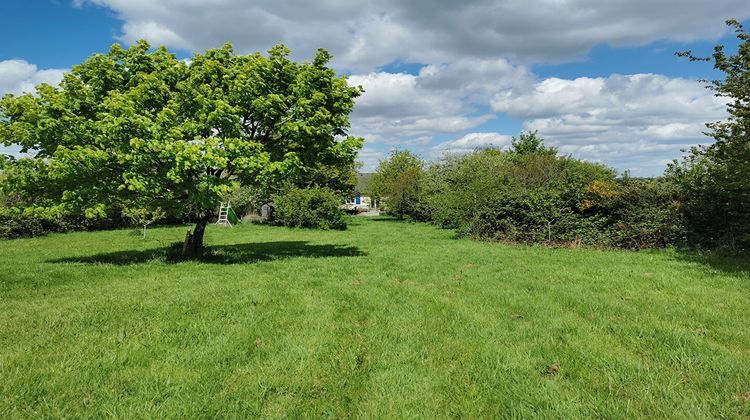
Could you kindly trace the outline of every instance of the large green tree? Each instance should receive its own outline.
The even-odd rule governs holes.
[[[3,189],[32,191],[37,209],[56,214],[84,214],[90,217],[104,217],[114,211],[139,217],[146,215],[191,215],[197,223],[186,239],[185,253],[199,253],[203,247],[203,233],[221,198],[237,183],[254,187],[268,196],[287,186],[326,186],[340,190],[349,190],[354,162],[363,139],[348,136],[349,115],[362,88],[348,86],[346,79],[327,66],[331,56],[321,49],[311,62],[299,63],[290,60],[288,48],[276,45],[267,54],[238,55],[229,44],[194,56],[189,62],[181,61],[162,47],[154,50],[143,40],[127,49],[115,44],[107,54],[96,54],[66,74],[59,87],[40,85],[34,94],[4,97],[0,103],[0,140],[7,145],[15,144],[34,156],[6,171]]]
[[[709,145],[692,148],[684,159],[671,165],[667,172],[679,183],[683,194],[685,214],[693,240],[710,245],[722,245],[734,248],[750,247],[750,34],[736,20],[730,20],[726,23],[734,29],[740,44],[736,54],[728,54],[722,45],[716,46],[712,57],[696,57],[689,51],[677,54],[689,58],[693,61],[713,62],[713,67],[724,74],[723,78],[706,82],[716,95],[728,99],[727,111],[729,116],[727,120],[706,124],[715,142]]]

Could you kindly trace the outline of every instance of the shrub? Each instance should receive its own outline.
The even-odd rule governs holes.
[[[345,215],[341,205],[341,201],[331,189],[318,187],[312,187],[303,189],[295,188],[290,190],[286,193],[274,196],[275,218],[277,223],[285,226],[322,229],[346,229]]]
[[[613,199],[612,219],[613,223],[611,230],[613,246],[635,249],[640,249],[675,245],[684,243],[686,234],[685,221],[682,215],[682,205],[679,199],[679,189],[675,183],[664,179],[643,179],[633,180],[625,178],[619,186],[618,193]]]
[[[423,175],[421,208],[425,218],[442,227],[455,229],[459,235],[482,239],[537,243],[571,244],[639,249],[685,244],[686,232],[678,185],[668,178],[650,179],[634,179],[626,175],[620,180],[616,179],[614,170],[605,166],[555,154],[557,149],[545,147],[534,132],[513,140],[511,150],[485,149],[461,155],[450,156],[430,166]]]
[[[118,219],[108,219],[92,220],[81,217],[68,216],[60,217],[54,217],[40,213],[35,212],[30,209],[23,210],[16,208],[0,208],[0,238],[12,239],[13,238],[43,236],[50,233],[100,229],[104,229],[124,226],[123,221]]]
[[[11,214],[7,212],[3,212],[0,216],[0,237],[8,239],[14,238],[25,237],[41,236],[51,232],[59,231],[57,226],[49,223],[45,220],[32,217],[28,218],[24,218]]]
[[[600,165],[557,156],[548,149],[539,145],[518,151],[482,150],[460,156],[450,157],[430,167],[426,173],[424,187],[426,208],[430,209],[430,219],[441,226],[456,229],[459,234],[485,239],[531,242],[563,242],[574,241],[594,244],[602,242],[606,225],[597,217],[590,218],[581,204],[586,198],[586,187],[595,182],[609,185],[614,182],[614,171]]]

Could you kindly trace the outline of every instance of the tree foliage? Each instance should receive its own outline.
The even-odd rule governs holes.
[[[251,186],[267,197],[291,186],[323,185],[342,191],[351,188],[354,161],[363,139],[347,136],[349,115],[362,88],[351,87],[327,65],[332,56],[320,49],[311,62],[297,63],[288,58],[290,51],[280,44],[266,54],[237,55],[230,44],[196,55],[188,62],[181,61],[162,47],[154,50],[143,40],[127,49],[115,44],[108,53],[94,55],[65,75],[59,88],[41,84],[34,95],[7,96],[0,101],[0,138],[5,145],[16,144],[35,157],[21,160],[8,172],[2,188],[37,196],[36,206],[54,214],[84,214],[91,219],[115,212],[141,216],[190,214],[197,222],[187,248],[192,252],[201,252],[203,231],[221,198],[238,183]]]
[[[424,167],[424,160],[407,150],[394,150],[386,160],[381,161],[376,171],[370,179],[366,188],[366,193],[374,198],[382,198],[386,211],[403,219],[405,215],[411,215],[415,213],[420,203],[422,178]]]
[[[715,46],[713,56],[705,58],[696,57],[689,51],[677,54],[693,61],[713,62],[713,67],[724,74],[723,78],[706,82],[708,88],[714,91],[716,95],[728,99],[727,110],[729,115],[728,120],[708,123],[709,134],[716,140],[712,144],[692,148],[682,161],[675,161],[666,172],[680,185],[684,203],[685,214],[692,241],[711,246],[719,245],[734,248],[750,248],[750,34],[736,20],[730,20],[726,23],[734,29],[740,44],[736,54],[728,54],[722,45]]]
[[[512,136],[510,153],[521,156],[530,154],[543,155],[548,155],[553,156],[557,155],[557,149],[553,147],[544,146],[544,140],[538,136],[538,131],[529,131],[527,132],[521,132],[518,138]]]

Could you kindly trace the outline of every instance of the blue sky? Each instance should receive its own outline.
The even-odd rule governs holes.
[[[13,40],[0,44],[0,60],[15,59],[23,59],[42,68],[67,68],[82,61],[94,52],[106,51],[112,43],[122,24],[111,11],[98,7],[73,7],[71,2],[63,0],[25,0],[5,2],[3,6],[3,21],[0,27],[0,36],[5,40]]]
[[[430,159],[489,145],[503,147],[522,130],[536,130],[563,153],[611,165],[620,171],[629,170],[638,175],[659,175],[669,160],[679,157],[681,148],[708,141],[701,133],[704,122],[724,118],[723,104],[694,80],[719,76],[708,64],[694,63],[675,57],[674,52],[687,49],[708,55],[717,42],[734,49],[737,42],[722,23],[727,18],[750,18],[750,2],[735,0],[714,1],[666,0],[657,4],[643,0],[615,0],[600,5],[581,0],[541,0],[533,9],[516,0],[475,0],[458,3],[446,0],[401,2],[392,0],[378,2],[329,0],[323,2],[208,0],[202,3],[173,0],[31,0],[4,3],[0,34],[6,41],[0,45],[0,93],[26,91],[39,82],[56,82],[62,72],[96,52],[105,52],[113,42],[131,43],[140,38],[166,45],[181,57],[231,41],[240,52],[264,50],[276,43],[285,42],[298,60],[309,58],[318,46],[334,53],[334,67],[367,89],[352,117],[352,133],[367,138],[361,158],[369,170],[393,148],[409,148]]]

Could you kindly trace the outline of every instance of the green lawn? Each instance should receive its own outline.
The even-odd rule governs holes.
[[[250,225],[231,228],[210,227],[206,238],[213,251],[200,262],[179,262],[165,256],[167,245],[183,238],[187,227],[151,229],[147,241],[128,230],[57,235],[42,238],[0,241],[0,418],[31,417],[365,417],[369,418],[541,416],[550,417],[750,417],[750,262],[669,252],[640,252],[552,249],[455,240],[451,232],[425,225],[359,218],[344,232],[323,232]]]

